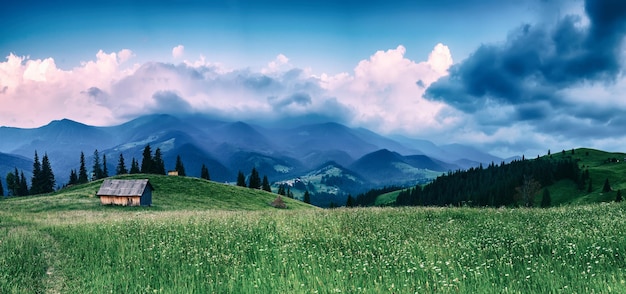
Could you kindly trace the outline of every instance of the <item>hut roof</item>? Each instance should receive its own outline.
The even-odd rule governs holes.
[[[141,196],[146,188],[147,186],[152,190],[154,190],[148,179],[131,180],[127,180],[105,179],[101,186],[96,195],[101,196],[105,195],[108,196]]]

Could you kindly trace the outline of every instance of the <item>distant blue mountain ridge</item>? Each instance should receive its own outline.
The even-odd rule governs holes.
[[[254,166],[262,176],[266,174],[272,183],[289,182],[322,169],[328,170],[327,162],[339,166],[350,174],[359,175],[359,184],[364,190],[388,184],[407,185],[428,180],[443,172],[502,161],[502,159],[472,147],[459,144],[439,146],[429,141],[398,137],[390,138],[363,128],[352,128],[333,122],[300,125],[287,128],[267,127],[240,121],[223,121],[200,115],[181,117],[163,114],[155,114],[137,118],[116,126],[104,127],[91,126],[66,119],[54,121],[42,127],[29,129],[0,127],[0,177],[4,180],[7,172],[15,167],[28,173],[32,171],[32,159],[36,150],[42,156],[47,152],[59,186],[67,183],[71,169],[78,169],[81,150],[85,153],[88,169],[92,167],[93,153],[97,148],[100,155],[106,155],[108,169],[110,174],[114,173],[121,153],[129,169],[132,158],[140,162],[144,147],[149,144],[153,150],[161,148],[166,169],[174,169],[176,157],[180,155],[188,175],[199,177],[202,164],[207,165],[212,180],[223,182],[234,182],[239,171],[248,174]],[[340,184],[331,190],[339,194],[348,190],[352,193],[356,192],[355,183],[351,183],[349,189],[340,187],[341,181],[329,181],[327,176],[326,182]]]

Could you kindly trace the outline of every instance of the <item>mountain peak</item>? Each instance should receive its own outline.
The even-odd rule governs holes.
[[[63,128],[72,127],[89,127],[89,126],[79,122],[65,118],[64,118],[60,120],[54,120],[50,122],[50,123],[42,127],[44,128],[49,127],[47,128],[53,127],[51,128],[60,127],[65,127]]]

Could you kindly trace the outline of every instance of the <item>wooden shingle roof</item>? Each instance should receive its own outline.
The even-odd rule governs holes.
[[[130,180],[105,179],[101,186],[96,195],[99,196],[141,196],[146,188],[154,189],[147,179]]]

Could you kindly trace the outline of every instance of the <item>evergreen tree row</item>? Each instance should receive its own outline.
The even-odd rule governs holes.
[[[252,189],[261,189],[268,192],[272,192],[270,184],[267,176],[264,176],[262,181],[259,174],[257,170],[253,167],[250,174],[247,185],[246,182],[246,178],[244,174],[240,171],[238,173],[236,185],[238,186],[251,188]]]
[[[41,162],[39,158],[37,151],[35,151],[33,163],[33,166],[31,182],[31,188],[28,187],[28,183],[23,171],[19,171],[16,167],[14,171],[10,172],[6,175],[7,191],[9,196],[23,196],[47,193],[54,192],[56,183],[55,178],[47,153],[43,155]],[[0,182],[0,195],[4,195],[4,190]]]
[[[25,196],[29,195],[28,183],[25,176],[23,171],[19,172],[17,168],[15,168],[14,172],[9,172],[6,177],[7,187],[8,196]]]
[[[459,170],[440,176],[432,182],[424,186],[418,186],[401,192],[397,198],[396,205],[409,205],[442,206],[452,205],[487,206],[495,207],[512,205],[533,206],[534,202],[534,197],[542,188],[564,179],[571,179],[582,191],[586,181],[590,181],[588,171],[581,172],[577,162],[571,159],[565,159],[555,160],[547,158],[538,158],[534,160],[517,160],[507,164],[502,162],[499,166],[493,163],[486,168],[481,166],[463,171]],[[542,206],[549,205],[549,192],[544,192],[542,199]]]

